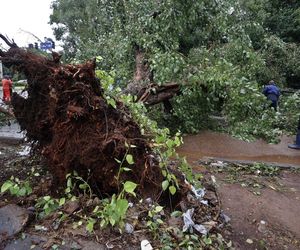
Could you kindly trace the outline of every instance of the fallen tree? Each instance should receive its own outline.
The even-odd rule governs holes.
[[[0,51],[1,59],[6,67],[12,67],[16,70],[24,73],[28,81],[28,97],[26,98],[14,93],[12,97],[12,104],[15,116],[29,140],[36,143],[36,148],[45,156],[47,163],[57,183],[62,184],[67,174],[75,170],[80,175],[89,180],[90,185],[101,194],[110,194],[119,191],[120,184],[126,180],[130,180],[138,184],[140,194],[156,196],[161,192],[161,183],[163,179],[157,156],[153,152],[148,142],[141,133],[139,126],[131,117],[123,103],[116,101],[116,109],[107,103],[100,85],[99,81],[95,76],[95,62],[92,60],[80,65],[61,65],[59,61],[60,57],[56,52],[52,54],[53,59],[49,59],[17,47],[17,45],[6,40],[6,42],[11,48],[7,51]],[[132,155],[134,163],[130,164],[123,159],[128,155]],[[123,168],[129,168],[133,170],[120,173],[120,161]]]
[[[95,61],[91,60],[83,64],[77,65],[61,65],[60,60],[60,55],[52,52],[52,58],[47,58],[29,51],[19,48],[16,44],[6,40],[10,48],[7,52],[0,50],[0,58],[4,65],[22,73],[27,77],[29,95],[25,98],[13,92],[12,103],[15,116],[22,130],[26,131],[27,138],[32,142],[36,151],[43,155],[53,178],[52,191],[65,187],[66,175],[71,181],[70,173],[84,181],[93,191],[100,198],[111,196],[110,203],[103,201],[100,215],[96,214],[97,210],[89,208],[91,214],[89,220],[95,223],[96,219],[102,218],[103,226],[123,222],[123,216],[129,206],[128,201],[121,198],[123,184],[131,181],[138,185],[134,192],[147,203],[136,202],[133,211],[139,210],[140,228],[147,228],[150,224],[145,224],[147,217],[154,217],[150,212],[159,213],[163,207],[153,205],[149,207],[148,201],[171,208],[166,210],[168,214],[166,218],[170,218],[173,209],[181,210],[184,217],[184,224],[185,231],[191,232],[194,227],[201,234],[206,234],[217,226],[220,214],[220,203],[217,195],[211,195],[215,190],[213,185],[207,182],[205,187],[208,191],[204,201],[200,202],[204,197],[206,191],[203,187],[197,190],[184,179],[190,180],[193,176],[190,169],[186,169],[186,176],[178,170],[173,161],[163,162],[161,154],[155,151],[149,138],[143,135],[140,127],[134,120],[129,110],[122,102],[115,100],[115,105],[111,105],[106,97],[99,81],[95,75]],[[167,154],[166,158],[172,156],[174,151],[169,151],[171,144],[176,142],[164,137],[159,143],[164,145]],[[146,90],[137,100],[141,101],[150,100]],[[110,211],[113,216],[118,215],[117,219],[110,221],[106,211]],[[171,92],[177,89],[176,85],[170,85],[166,90]],[[176,242],[180,242],[177,236],[170,233]],[[81,198],[83,204],[89,204],[83,202],[87,197],[83,194]],[[125,191],[133,195],[133,189]],[[113,206],[119,201],[118,209]],[[148,209],[151,215],[144,214]],[[116,202],[116,193],[120,194]],[[178,227],[183,228],[181,221]],[[58,202],[54,198],[52,202]]]

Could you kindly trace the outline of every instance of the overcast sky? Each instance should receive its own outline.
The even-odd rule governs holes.
[[[26,46],[30,43],[34,43],[38,40],[24,31],[30,32],[36,36],[44,42],[44,37],[49,37],[54,40],[53,32],[49,23],[50,18],[49,17],[52,12],[50,8],[52,0],[0,0],[0,7],[1,11],[0,16],[0,33],[6,35],[10,38],[14,39],[18,46]],[[2,40],[0,42],[3,46]]]

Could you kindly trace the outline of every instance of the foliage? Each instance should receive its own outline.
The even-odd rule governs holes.
[[[300,110],[299,112],[300,102],[300,91],[298,91],[294,93],[294,94],[286,96],[282,96],[280,103],[280,110],[281,114],[278,118],[278,127],[285,131],[285,132],[289,132],[296,133],[298,120],[300,116]]]
[[[82,191],[84,195],[88,195],[91,199],[92,195],[92,192],[91,188],[87,182],[87,181],[80,177],[76,171],[75,171],[71,174],[72,173],[67,174],[66,178],[67,186],[65,190],[65,193],[68,199],[73,200],[77,199],[76,198],[75,192],[76,192],[78,188],[81,193]]]
[[[35,205],[35,206],[37,209],[41,209],[41,211],[39,215],[41,218],[48,215],[57,210],[60,206],[61,205],[63,205],[64,201],[64,199],[63,198],[61,202],[57,199],[52,198],[52,197],[48,195],[46,196],[40,197]]]
[[[172,116],[157,117],[156,108],[148,113],[158,121],[159,125],[166,126],[175,132],[179,129],[184,132],[195,133],[201,129],[214,127],[210,115],[222,115],[226,117],[229,125],[229,132],[242,138],[249,138],[261,137],[270,139],[280,132],[270,133],[276,126],[275,119],[283,120],[277,115],[271,114],[263,109],[265,100],[261,93],[261,85],[273,79],[283,87],[287,82],[291,86],[298,86],[299,79],[299,45],[281,41],[288,34],[294,37],[298,25],[293,26],[293,34],[288,27],[282,27],[285,33],[276,32],[279,21],[275,20],[280,7],[291,12],[279,12],[283,16],[292,13],[293,24],[297,23],[298,3],[292,2],[286,6],[277,1],[273,4],[270,0],[232,1],[194,1],[188,2],[180,0],[162,1],[164,2],[132,0],[124,2],[117,1],[95,0],[85,1],[55,0],[53,6],[52,24],[57,24],[55,31],[58,39],[62,39],[74,58],[80,59],[101,55],[100,68],[112,72],[109,78],[111,85],[124,86],[125,81],[132,78],[134,67],[134,55],[136,46],[143,49],[154,76],[154,81],[160,84],[170,81],[182,82],[182,94],[173,100],[174,111]],[[107,100],[114,106],[116,101],[109,94]],[[292,116],[294,125],[295,111]],[[274,31],[273,36],[268,29]],[[290,110],[285,111],[290,114]]]
[[[132,0],[124,2],[117,1],[95,0],[86,1],[56,0],[53,4],[53,13],[51,17],[51,22],[58,25],[55,27],[56,39],[65,41],[66,52],[77,58],[85,58],[100,55],[104,58],[102,66],[103,69],[115,69],[119,79],[125,78],[130,79],[133,71],[134,48],[135,44],[144,49],[152,68],[155,72],[155,78],[157,82],[169,81],[180,78],[184,67],[186,67],[184,55],[193,47],[206,44],[212,41],[220,42],[226,34],[228,27],[228,10],[231,3],[207,1],[209,0],[187,2],[182,0],[162,1],[164,2]]]
[[[267,27],[271,29],[275,33],[281,37],[286,41],[295,42],[299,42],[300,26],[300,5],[299,1],[295,0],[288,0],[290,1],[284,0],[285,1],[277,0],[268,1],[267,8],[269,9],[270,15],[266,23]]]
[[[109,225],[114,226],[118,226],[121,230],[124,226],[124,220],[126,216],[127,211],[129,207],[129,203],[125,196],[127,194],[131,195],[136,196],[135,191],[137,184],[127,181],[123,184],[123,188],[118,195],[114,194],[112,196],[110,199],[103,199],[101,206],[96,206],[93,211],[90,218],[88,219],[87,228],[88,231],[91,232],[94,230],[94,225],[99,218],[100,220],[100,228],[106,227]]]
[[[245,165],[236,164],[238,165],[232,165],[228,166],[225,171],[227,171],[234,175],[238,178],[241,174],[246,175],[266,176],[275,176],[279,175],[280,171],[280,169],[279,167],[271,166],[265,163],[254,163],[250,165],[245,164]]]
[[[30,195],[32,193],[32,189],[30,185],[28,180],[26,181],[22,181],[18,178],[12,176],[11,178],[3,183],[1,187],[1,193],[9,192],[12,195],[18,196],[17,197]]]

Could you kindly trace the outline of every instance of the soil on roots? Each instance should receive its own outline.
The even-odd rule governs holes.
[[[66,175],[74,170],[87,179],[92,187],[101,194],[109,194],[118,191],[120,183],[126,180],[130,180],[138,184],[140,194],[147,194],[158,195],[163,178],[160,171],[157,158],[141,133],[139,126],[132,119],[126,108],[121,102],[117,102],[117,108],[113,107],[107,103],[99,81],[95,76],[95,62],[91,61],[78,65],[61,65],[57,54],[53,53],[53,58],[49,59],[19,48],[13,48],[0,54],[5,65],[25,74],[28,81],[28,97],[25,98],[15,93],[13,94],[12,103],[15,115],[22,129],[26,131],[27,138],[36,143],[35,149],[39,151],[46,157],[48,165],[58,184],[64,183]],[[122,161],[127,154],[132,154],[135,163],[130,165],[124,160],[122,167],[127,167],[133,170],[121,174],[119,179],[115,179],[119,172],[120,164],[116,161]]]

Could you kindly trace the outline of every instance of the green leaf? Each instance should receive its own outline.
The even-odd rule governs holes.
[[[125,199],[118,199],[116,202],[116,206],[117,214],[118,214],[120,218],[124,216],[126,213],[129,206],[128,201]]]
[[[129,193],[135,196],[137,195],[135,194],[134,191],[137,186],[137,184],[133,182],[129,181],[126,181],[124,184],[124,188],[125,192]]]
[[[24,187],[20,188],[20,189],[17,195],[20,196],[25,196],[27,191],[25,187]]]
[[[192,240],[197,241],[199,240],[198,236],[193,234],[192,233],[191,238]]]
[[[160,224],[161,224],[165,223],[160,219],[155,220]]]
[[[163,209],[163,207],[161,206],[156,206],[155,208],[155,212],[158,213],[162,211]]]
[[[132,169],[124,167],[124,168],[121,169],[126,172],[131,171],[132,171]]]
[[[86,227],[87,231],[90,233],[92,233],[94,229],[94,225],[96,221],[95,219],[91,218],[89,218],[88,223]]]
[[[181,142],[179,137],[176,136],[175,138],[175,142],[176,146],[180,146]]]
[[[178,217],[182,215],[182,212],[178,211],[175,211],[171,213],[171,217]]]
[[[71,178],[68,178],[67,183],[67,187],[71,188],[72,186],[72,182]]]
[[[89,187],[87,183],[82,183],[84,184],[80,184],[79,187],[80,189],[85,190]]]
[[[13,183],[11,181],[8,181],[4,182],[4,183],[1,187],[1,193],[4,193],[5,192],[13,186]]]
[[[101,220],[100,225],[101,228],[105,227],[107,224],[106,220],[102,219],[104,220]]]
[[[12,186],[9,190],[12,195],[17,195],[19,191],[19,187],[18,184],[16,184]]]
[[[114,226],[116,222],[114,218],[110,217],[109,216],[109,221],[112,226]]]
[[[168,187],[169,185],[169,181],[168,180],[164,180],[162,183],[162,186],[164,192]]]
[[[172,148],[173,144],[173,141],[169,139],[168,139],[166,143],[166,144],[168,148]]]
[[[211,238],[207,237],[204,237],[203,240],[206,245],[211,245],[212,243],[212,242]]]
[[[174,195],[176,192],[176,187],[172,185],[172,186],[169,187],[169,190],[172,195]]]
[[[115,161],[120,164],[122,162],[116,158],[115,157]]]
[[[49,201],[51,198],[51,196],[45,196],[42,198],[46,201]]]
[[[108,105],[109,103],[112,107],[116,108],[116,103],[114,99],[108,99],[111,97],[107,98],[107,99]]]
[[[131,154],[127,154],[126,156],[126,160],[128,163],[129,164],[134,164],[133,156]]]
[[[65,200],[66,200],[64,197],[60,199],[59,202],[59,206],[61,206],[65,204]]]

